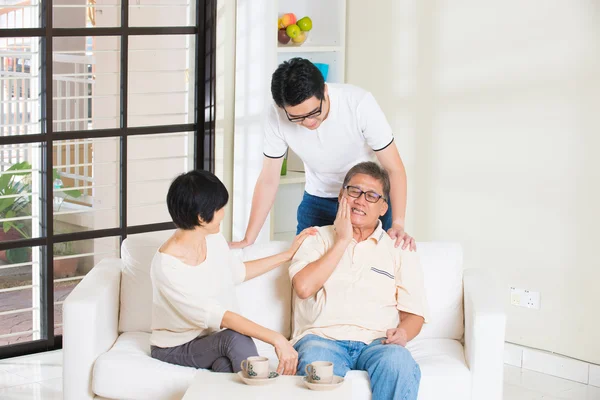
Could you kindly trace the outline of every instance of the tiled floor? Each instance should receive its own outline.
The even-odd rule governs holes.
[[[0,360],[0,400],[62,400],[62,351],[55,351],[29,356],[4,360]],[[550,376],[536,372],[506,365],[504,369],[504,400],[600,400],[600,388]]]

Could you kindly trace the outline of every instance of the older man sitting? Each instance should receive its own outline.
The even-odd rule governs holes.
[[[339,197],[339,208],[334,225],[318,228],[318,235],[307,238],[294,257],[289,271],[294,289],[294,323],[292,342],[299,355],[298,374],[304,374],[306,365],[318,360],[334,362],[334,375],[343,376],[350,370],[364,370],[368,372],[374,400],[393,399],[417,399],[421,370],[404,346],[419,333],[427,316],[427,307],[420,264],[416,253],[395,248],[394,243],[383,229],[379,219],[388,209],[390,182],[386,171],[373,162],[364,162],[355,166],[347,173]]]

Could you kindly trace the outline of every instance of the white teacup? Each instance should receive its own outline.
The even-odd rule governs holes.
[[[242,361],[240,366],[242,370],[249,378],[254,379],[264,379],[268,378],[269,374],[269,361],[267,357],[256,356],[252,356]]]
[[[316,361],[306,366],[305,370],[307,377],[308,381],[312,383],[319,383],[330,384],[333,379],[333,363],[325,361]]]

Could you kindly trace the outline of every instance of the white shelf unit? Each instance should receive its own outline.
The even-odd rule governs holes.
[[[345,83],[345,47],[346,25],[346,0],[275,0],[279,17],[287,13],[294,13],[298,19],[308,15],[313,22],[313,27],[308,36],[306,42],[301,45],[282,45],[278,43],[275,28],[273,30],[274,49],[276,53],[277,65],[272,66],[274,71],[280,63],[295,57],[301,57],[316,63],[325,63],[329,65],[328,76],[325,83]],[[304,191],[305,176],[303,172],[289,171],[289,164],[287,175],[281,177],[279,190],[271,212],[270,225],[270,240],[290,240],[294,238],[297,224],[296,215],[297,208],[301,201]]]
[[[305,53],[326,52],[340,52],[344,49],[340,46],[312,46],[304,45],[302,46],[278,46],[277,51],[279,53]]]

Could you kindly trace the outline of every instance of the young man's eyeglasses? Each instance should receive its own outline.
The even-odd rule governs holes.
[[[387,200],[383,196],[373,191],[363,191],[359,188],[354,186],[346,185],[344,188],[349,196],[355,198],[359,198],[364,193],[366,201],[372,203],[377,203],[380,199]]]
[[[310,118],[314,118],[320,115],[322,111],[322,107],[323,99],[321,99],[319,107],[311,112],[302,116],[290,116],[284,108],[284,110],[289,121],[294,123],[303,122],[305,119]]]

